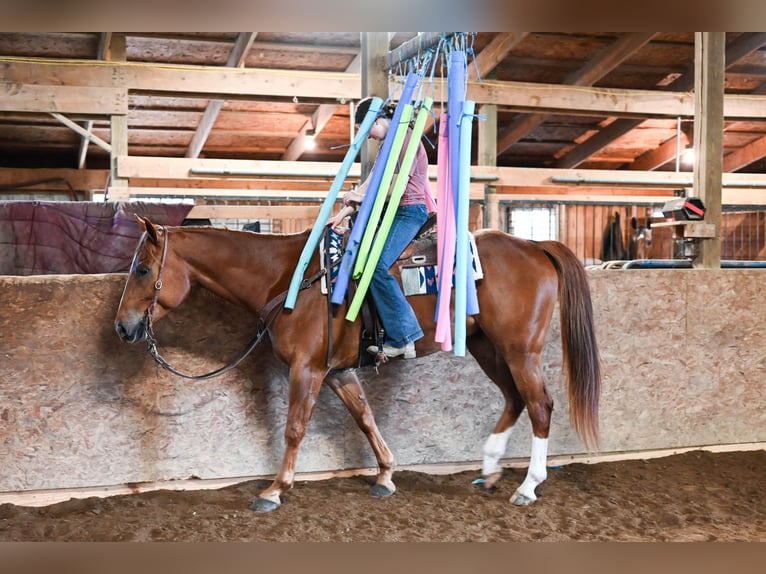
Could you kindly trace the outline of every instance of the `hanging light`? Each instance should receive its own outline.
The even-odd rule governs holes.
[[[315,131],[312,127],[311,129],[307,129],[304,133],[305,137],[305,149],[310,150],[315,149],[316,145],[315,139]]]

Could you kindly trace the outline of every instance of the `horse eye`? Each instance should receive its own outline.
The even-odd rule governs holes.
[[[150,272],[152,270],[148,267],[144,266],[138,266],[136,270],[136,276],[140,278],[147,276]]]

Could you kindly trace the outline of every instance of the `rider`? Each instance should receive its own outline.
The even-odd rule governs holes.
[[[422,329],[396,278],[390,274],[389,270],[429,217],[426,199],[428,180],[428,159],[422,140],[419,144],[403,195],[400,200],[388,235],[371,279],[370,290],[386,334],[382,350],[374,345],[366,349],[372,354],[384,353],[387,358],[399,357],[414,358],[416,354],[414,342],[424,336]],[[343,196],[344,208],[335,216],[330,218],[327,224],[336,229],[345,217],[354,212],[362,201],[369,184],[369,177],[356,188]],[[388,104],[381,111],[370,129],[368,137],[380,141],[384,139],[391,125],[394,107]],[[365,98],[358,103],[355,116],[357,126],[361,123],[369,108],[372,98]],[[397,163],[401,165],[413,131],[409,127]],[[387,161],[378,154],[375,161]]]

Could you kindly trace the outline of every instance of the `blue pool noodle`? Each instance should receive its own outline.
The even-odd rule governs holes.
[[[389,129],[381,147],[371,175],[367,192],[360,206],[353,226],[349,234],[345,250],[341,261],[332,293],[331,302],[337,305],[342,304],[345,298],[366,223],[370,215],[386,164],[386,160],[390,152],[395,137],[396,129]],[[411,72],[407,77],[403,90],[391,121],[392,126],[398,125],[403,107],[411,101],[414,90],[419,80],[419,76]]]
[[[355,137],[345,156],[342,164],[320,209],[316,222],[304,247],[291,280],[286,299],[285,308],[290,309],[294,308],[302,280],[324,229],[324,224],[331,214],[339,192],[361,147],[383,104],[383,99],[374,97]]]

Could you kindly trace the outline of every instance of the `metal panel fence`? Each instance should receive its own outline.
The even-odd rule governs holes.
[[[663,202],[643,201],[638,197],[631,201],[612,201],[596,202],[580,200],[563,200],[547,201],[543,199],[528,200],[500,199],[500,228],[514,235],[531,239],[556,239],[568,245],[587,266],[614,260],[650,259],[683,259],[683,239],[677,238],[672,227],[651,227],[652,222],[666,221],[662,213]],[[728,260],[766,261],[766,206],[749,206],[727,205],[722,208],[721,237],[721,258]]]

